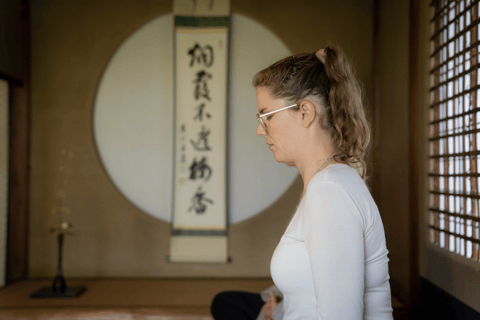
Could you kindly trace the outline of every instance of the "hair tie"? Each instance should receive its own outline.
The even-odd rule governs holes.
[[[325,64],[325,53],[324,49],[321,49],[315,53],[316,56],[321,62]]]

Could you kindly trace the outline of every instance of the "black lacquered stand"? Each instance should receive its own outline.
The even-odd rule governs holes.
[[[31,298],[75,298],[79,296],[86,291],[86,287],[82,286],[74,287],[67,287],[65,279],[63,275],[63,268],[62,264],[63,256],[63,249],[64,233],[60,231],[57,237],[58,243],[58,265],[55,278],[51,287],[45,287],[35,292],[30,295]]]

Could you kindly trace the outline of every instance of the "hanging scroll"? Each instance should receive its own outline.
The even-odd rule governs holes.
[[[174,1],[175,26],[174,31],[175,55],[175,79],[174,172],[173,208],[171,230],[170,262],[227,262],[228,257],[227,246],[228,239],[227,198],[227,180],[226,176],[227,162],[227,84],[230,14],[229,1],[179,1]]]

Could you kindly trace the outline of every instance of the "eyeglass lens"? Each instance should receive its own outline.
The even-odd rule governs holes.
[[[260,123],[266,132],[267,128],[266,125],[261,117],[257,114],[257,119]]]

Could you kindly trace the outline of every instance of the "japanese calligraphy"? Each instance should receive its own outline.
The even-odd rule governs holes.
[[[193,96],[195,100],[211,101],[210,92],[208,85],[213,76],[204,69],[211,67],[214,61],[214,54],[212,46],[207,44],[203,46],[196,42],[188,51],[190,58],[190,68],[197,66],[199,69],[195,70],[195,77],[193,80],[194,87]],[[194,181],[201,179],[207,182],[212,175],[213,170],[207,163],[207,157],[203,156],[199,161],[195,156],[189,168],[190,173],[189,180]],[[190,139],[190,142],[195,151],[211,151],[208,138],[210,130],[206,125],[202,124],[200,132],[197,132],[198,140]],[[204,197],[205,192],[203,192],[200,186],[195,194],[192,198],[192,205],[188,211],[195,210],[196,213],[204,213],[207,208],[206,204],[212,204],[213,200]],[[211,118],[211,114],[206,111],[207,106],[206,102],[202,102],[194,108],[195,113],[192,120],[202,122]]]
[[[210,184],[217,179],[209,158],[213,156],[211,142],[213,134],[212,123],[214,116],[210,111],[211,103],[214,107],[217,99],[215,94],[218,90],[213,86],[216,79],[214,56],[214,47],[216,42],[205,41],[200,37],[188,43],[185,47],[182,60],[185,67],[187,78],[182,83],[191,83],[188,87],[192,95],[184,100],[189,102],[191,110],[185,115],[189,118],[185,123],[179,122],[180,137],[179,142],[179,153],[181,181],[190,191],[191,205],[187,202],[185,207],[186,212],[194,211],[198,214],[207,213],[212,206],[215,196],[207,197]]]
[[[198,110],[198,111],[193,119],[203,121],[203,115],[207,116],[206,117],[206,118],[210,118],[210,114],[206,112],[204,115],[205,103],[202,103],[202,104],[196,107],[195,109]]]
[[[209,90],[208,91],[207,81],[211,79],[212,75],[209,73],[203,70],[201,70],[196,74],[197,78],[193,81],[196,85],[195,86],[194,96],[196,100],[203,97],[210,101]]]
[[[206,202],[207,203],[213,204],[213,200],[210,199],[205,197],[205,192],[203,191],[201,186],[199,186],[195,194],[191,199],[191,203],[192,203],[188,210],[189,212],[194,209],[197,214],[203,214],[207,208]]]
[[[210,135],[210,130],[208,129],[203,125],[201,130],[198,134],[198,139],[197,141],[191,140],[190,141],[196,151],[207,151],[211,150],[211,148],[208,144],[208,140],[207,140],[209,133]]]
[[[212,169],[206,163],[207,159],[208,158],[204,157],[199,161],[197,163],[197,158],[195,158],[189,169],[190,169],[190,180],[203,179],[207,181],[208,181],[212,173]]]
[[[180,161],[181,163],[185,163],[186,161],[186,149],[185,140],[186,126],[184,122],[181,126],[181,133],[180,137],[181,145],[181,154]]]
[[[213,53],[213,49],[210,45],[206,45],[203,49],[197,42],[194,47],[191,48],[188,52],[188,53],[191,57],[190,63],[190,67],[194,66],[195,62],[199,64],[203,63],[206,67],[210,67],[213,63],[214,59]]]

